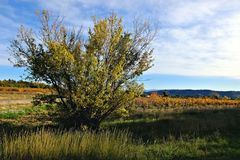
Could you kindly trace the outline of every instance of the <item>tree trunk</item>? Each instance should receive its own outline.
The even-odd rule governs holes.
[[[93,119],[89,121],[88,121],[86,125],[87,125],[90,130],[95,131],[99,131],[100,127],[100,121],[97,119]]]

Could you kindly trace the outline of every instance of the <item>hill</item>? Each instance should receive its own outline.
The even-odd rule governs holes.
[[[190,90],[192,89],[180,90],[171,89],[169,90],[153,90],[145,91],[144,93],[147,95],[152,94],[150,93],[156,92],[160,95],[163,95],[165,91],[165,93],[170,96],[183,97],[204,97],[215,96],[222,97],[226,96],[232,99],[235,99],[240,97],[240,91],[223,91],[205,90]]]

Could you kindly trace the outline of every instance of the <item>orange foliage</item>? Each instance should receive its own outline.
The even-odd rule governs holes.
[[[36,94],[34,93],[39,94],[46,94],[51,92],[51,90],[50,89],[36,88],[24,88],[8,87],[0,87],[0,93],[17,93],[32,94],[32,93]]]
[[[204,98],[179,98],[167,97],[159,96],[156,94],[152,94],[148,97],[141,97],[137,98],[135,102],[137,106],[142,106],[140,107],[147,108],[148,106],[165,107],[174,107],[178,106],[182,107],[193,106],[205,106],[212,105],[216,106],[221,105],[230,106],[240,106],[240,100],[222,99]]]

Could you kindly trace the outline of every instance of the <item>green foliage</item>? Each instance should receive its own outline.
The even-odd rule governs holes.
[[[85,125],[93,129],[98,128],[99,124],[113,112],[119,109],[123,110],[132,104],[135,97],[141,95],[144,87],[136,82],[136,78],[151,67],[152,57],[152,48],[149,47],[154,35],[147,23],[137,23],[134,29],[134,33],[125,32],[122,23],[122,19],[117,18],[114,14],[107,18],[99,20],[94,18],[94,25],[93,29],[89,29],[89,35],[88,39],[84,41],[81,37],[80,31],[68,30],[60,19],[51,20],[47,11],[43,11],[40,17],[42,25],[38,41],[32,30],[28,30],[21,26],[17,40],[12,41],[11,46],[11,51],[14,61],[15,66],[22,67],[26,67],[30,74],[30,78],[37,80],[43,81],[52,86],[56,91],[61,101],[61,106],[66,113],[63,117],[71,119],[72,125],[76,126]]]

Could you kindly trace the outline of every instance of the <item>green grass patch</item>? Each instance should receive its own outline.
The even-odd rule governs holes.
[[[25,115],[28,115],[32,113],[36,113],[43,112],[53,107],[49,106],[50,105],[42,105],[40,106],[36,106],[29,108],[25,108],[17,110],[8,111],[0,112],[0,119],[15,119]]]

